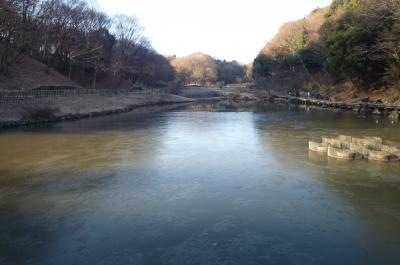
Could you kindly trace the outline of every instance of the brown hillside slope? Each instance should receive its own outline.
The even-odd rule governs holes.
[[[324,21],[325,16],[328,9],[329,8],[315,9],[311,14],[304,18],[296,21],[285,23],[280,29],[277,35],[269,42],[265,46],[260,52],[260,54],[265,55],[276,56],[286,54],[291,54],[296,52],[296,44],[300,37],[305,37],[304,42],[311,43],[319,41],[319,34],[318,32]]]
[[[38,87],[43,86],[65,86],[80,87],[80,86],[63,75],[50,68],[48,75],[46,72],[46,66],[38,61],[27,56],[24,56],[20,61],[14,64],[10,68],[10,73],[8,77],[0,75],[0,90],[21,89],[29,89]]]
[[[182,57],[177,58],[173,58],[171,61],[172,66],[176,69],[177,73],[182,76],[181,78],[191,83],[196,83],[203,84],[209,82],[211,83],[216,81],[218,72],[217,67],[212,57],[206,54],[200,53],[195,53],[190,55]]]

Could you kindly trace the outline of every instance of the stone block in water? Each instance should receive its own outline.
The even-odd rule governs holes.
[[[368,157],[369,160],[386,162],[393,161],[398,161],[399,159],[399,157],[395,155],[388,152],[382,151],[370,151]]]
[[[341,140],[335,138],[323,137],[322,142],[323,140],[323,144],[336,148],[342,148],[342,141],[339,141]]]
[[[355,160],[362,159],[362,155],[356,152],[350,150],[346,150],[332,147],[328,147],[328,157],[344,160]]]
[[[327,153],[328,149],[328,146],[327,145],[323,143],[319,143],[311,141],[309,141],[309,150],[320,153]]]
[[[364,157],[362,158],[368,158],[369,152],[370,151],[367,147],[363,145],[359,145],[357,144],[351,143],[349,149],[354,152],[358,153]]]
[[[383,139],[379,137],[366,137],[368,136],[364,137],[367,141],[372,143],[381,144],[383,143]]]

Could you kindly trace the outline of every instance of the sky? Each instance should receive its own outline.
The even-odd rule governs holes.
[[[219,59],[234,60],[244,63],[251,63],[264,45],[276,34],[283,23],[303,18],[316,8],[327,6],[332,0],[192,0],[89,0],[99,9],[110,15],[119,14],[133,15],[137,17],[144,28],[144,35],[149,38],[154,48],[160,53],[167,56],[172,55],[182,56],[197,52],[202,52]]]

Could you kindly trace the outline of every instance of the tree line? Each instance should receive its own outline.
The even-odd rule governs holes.
[[[307,17],[298,21],[285,24],[275,38],[265,46],[253,63],[253,76],[260,86],[267,86],[267,84],[287,90],[294,88],[298,90],[333,86],[342,83],[350,83],[355,87],[366,90],[375,88],[394,87],[400,87],[400,0],[334,0],[329,7],[315,10]]]
[[[107,81],[115,87],[139,83],[157,86],[175,79],[175,71],[166,58],[155,51],[142,33],[142,29],[135,17],[123,15],[118,15],[111,17],[89,6],[86,2],[78,0],[0,0],[0,74],[9,76],[9,68],[14,64],[22,60],[24,56],[31,56],[47,65],[47,70],[51,67],[84,86],[96,88],[98,81]]]
[[[204,86],[217,85],[222,85],[232,83],[238,83],[247,81],[247,67],[235,61],[231,61],[221,60],[213,58],[209,55],[201,53],[195,53],[190,55],[181,57],[175,57],[177,56],[170,57],[171,64],[173,65],[177,72],[176,77],[177,82],[184,85],[200,85]]]

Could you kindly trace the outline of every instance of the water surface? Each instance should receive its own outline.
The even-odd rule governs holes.
[[[4,131],[0,135],[0,264],[231,264],[363,264],[400,264],[400,163],[384,163],[363,161],[347,162],[333,160],[308,152],[308,139],[317,139],[324,135],[350,134],[355,136],[370,135],[400,142],[400,126],[383,120],[356,116],[352,113],[335,113],[323,111],[290,110],[285,106],[266,106],[249,108],[216,103],[185,106],[169,111],[144,114],[129,114]]]

